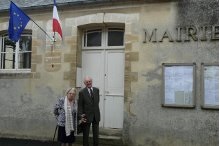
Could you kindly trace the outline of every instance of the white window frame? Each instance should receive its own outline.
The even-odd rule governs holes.
[[[92,28],[88,28],[83,30],[82,41],[82,49],[85,50],[90,50],[94,49],[98,50],[103,49],[124,49],[125,47],[125,41],[122,46],[110,46],[106,45],[108,44],[107,40],[108,42],[108,29],[111,28],[115,28],[124,30],[124,28],[122,27],[96,27]],[[101,46],[97,46],[91,47],[84,46],[85,43],[83,42],[87,40],[87,39],[85,40],[84,38],[86,37],[84,37],[86,33],[86,31],[95,30],[97,29],[101,29],[102,31],[101,38],[102,36],[101,41]]]
[[[105,42],[106,44],[104,45],[111,49],[120,49],[118,48],[122,49],[125,48],[124,44],[125,44],[124,40],[125,42],[125,38],[123,41],[123,45],[121,46],[108,46],[107,42],[108,44],[107,39],[108,41],[108,33],[110,32],[107,30],[112,28],[112,29],[116,28],[114,29],[120,29],[125,30],[123,29],[125,28],[117,27],[109,27],[105,29],[106,37],[106,41]],[[125,32],[126,31],[124,31],[124,32]]]
[[[22,53],[20,52],[19,51],[19,45],[20,41],[19,39],[16,43],[15,56],[15,68],[13,69],[1,69],[0,67],[0,73],[29,73],[31,72],[31,68],[27,68],[23,69],[24,68],[18,68],[18,66],[19,62],[18,64],[19,58],[18,60],[19,56],[19,53]],[[0,38],[1,42],[0,40],[0,47],[2,47],[4,42],[2,39],[5,37],[7,37],[7,35],[1,35]],[[2,48],[0,48],[0,63],[2,63],[1,60]],[[30,34],[23,34],[20,36],[33,36]],[[32,50],[30,51],[25,51],[25,53],[32,52]],[[9,52],[5,52],[3,53],[7,53]]]
[[[102,49],[103,47],[103,40],[104,42],[103,37],[103,28],[94,28],[90,29],[86,29],[83,31],[82,42],[82,48],[85,49]],[[88,40],[83,38],[87,38],[87,36],[85,36],[85,35],[87,31],[97,30],[100,29],[101,29],[101,46],[95,46],[89,47],[87,46],[87,42],[84,42]],[[85,46],[83,45],[86,44]]]

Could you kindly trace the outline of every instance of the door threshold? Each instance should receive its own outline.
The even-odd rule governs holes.
[[[100,127],[99,130],[100,135],[113,136],[117,136],[121,137],[122,135],[122,129],[116,128],[118,129],[114,128],[106,128]]]

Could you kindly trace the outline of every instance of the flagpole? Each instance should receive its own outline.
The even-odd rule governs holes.
[[[53,51],[55,48],[55,31],[53,37],[54,38],[53,41],[53,46],[51,50],[51,59],[52,69],[54,66],[53,62],[53,58],[52,54],[53,56]]]
[[[45,33],[51,41],[54,41],[47,33],[44,29],[43,31],[43,27],[42,29],[33,19],[29,17],[31,21],[32,21]]]
[[[46,31],[42,30],[44,29],[40,27],[34,20],[29,17],[31,21],[32,20],[45,34],[49,37],[47,38],[51,38],[50,39],[53,43],[53,45],[51,49],[51,57],[52,69],[54,66],[53,61],[53,57],[52,54],[53,56],[53,51],[55,47],[55,31],[54,34],[54,39],[53,39],[48,35]]]
[[[10,0],[10,2],[14,4],[21,12],[22,13],[28,17],[29,19],[30,20],[34,22],[42,31],[46,34],[51,41],[53,41],[53,39],[47,34],[45,30],[42,29],[44,28],[42,28],[31,18],[25,13],[22,11],[23,10],[19,8],[14,2]]]

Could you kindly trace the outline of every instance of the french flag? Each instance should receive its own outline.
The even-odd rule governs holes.
[[[62,35],[62,31],[61,24],[59,18],[56,4],[56,0],[54,0],[53,13],[53,32],[58,32],[61,38],[63,38]]]

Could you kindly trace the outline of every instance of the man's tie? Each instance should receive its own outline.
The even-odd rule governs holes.
[[[91,96],[93,103],[94,101],[94,96],[93,92],[91,88],[89,88],[90,92],[90,96]]]

